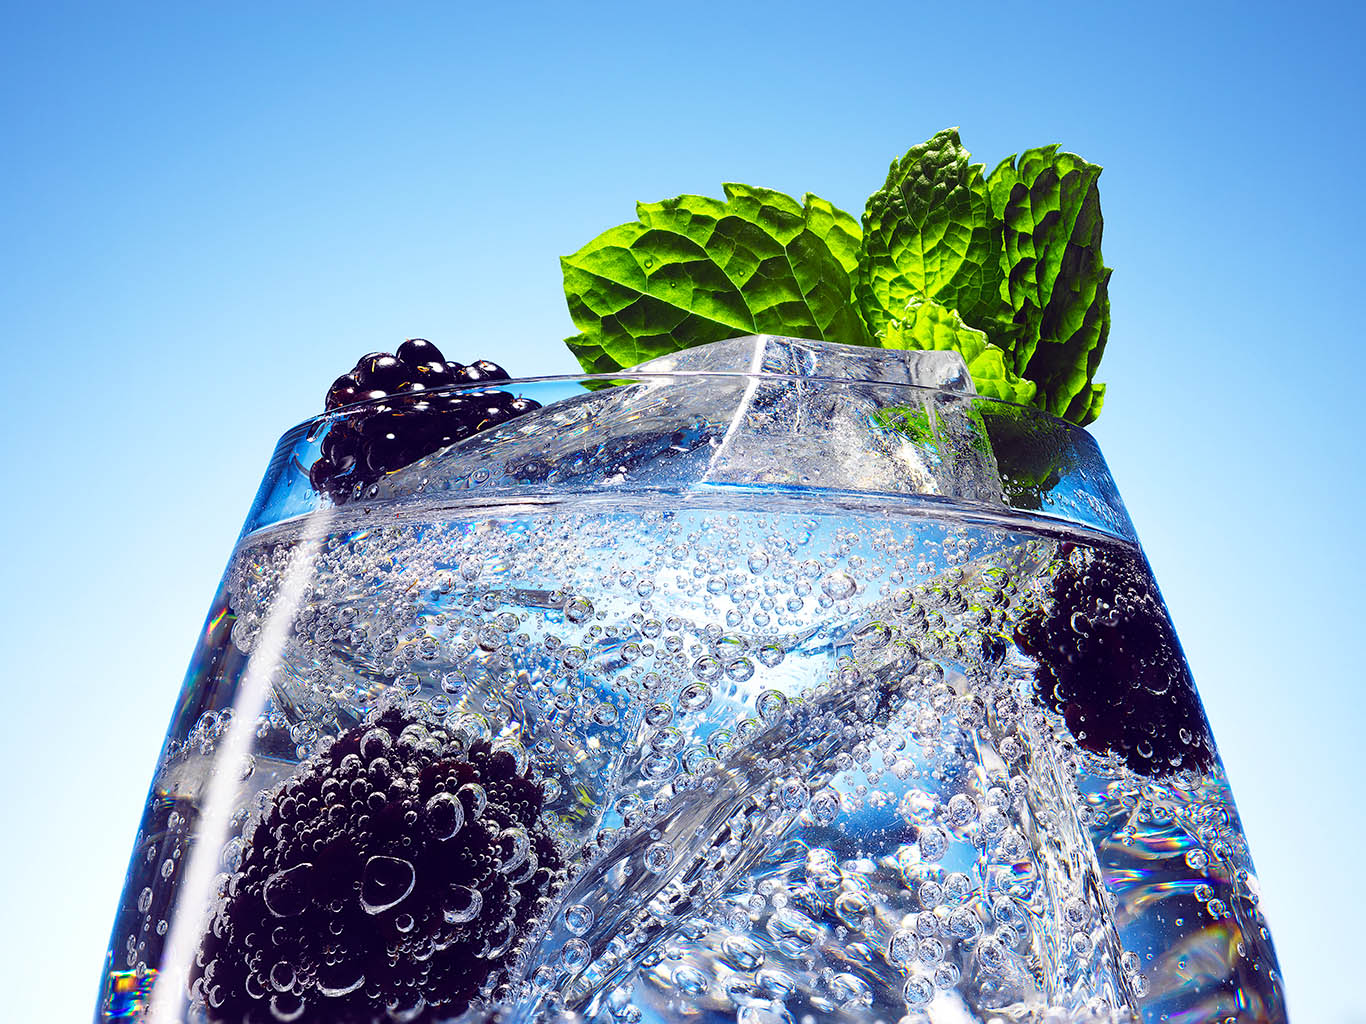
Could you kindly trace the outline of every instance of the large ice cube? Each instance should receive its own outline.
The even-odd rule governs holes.
[[[950,351],[907,351],[859,347],[846,344],[767,335],[754,335],[729,339],[676,352],[639,364],[626,373],[736,373],[782,375],[788,377],[858,380],[910,385],[976,394],[971,378],[960,354]]]
[[[972,402],[928,389],[968,396],[976,393],[964,361],[957,352],[870,349],[828,342],[764,335],[742,337],[686,350],[640,364],[633,373],[746,373],[741,395],[726,418],[726,430],[710,459],[705,479],[714,483],[755,483],[861,491],[940,494],[979,500],[999,500],[1000,484],[983,431],[967,414]]]
[[[379,494],[464,490],[600,489],[629,487],[750,486],[902,494],[930,494],[1000,504],[1001,481],[980,419],[974,411],[975,390],[961,357],[952,352],[906,352],[764,335],[732,339],[678,352],[620,372],[623,384],[558,402],[464,441],[384,479]]]

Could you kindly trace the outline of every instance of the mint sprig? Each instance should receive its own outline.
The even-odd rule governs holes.
[[[952,349],[961,353],[980,392],[1087,424],[1099,414],[1105,387],[1093,381],[1109,332],[1108,279],[1100,251],[1099,167],[1050,145],[1008,158],[987,177],[962,146],[956,129],[946,129],[893,162],[885,184],[869,198],[861,225],[850,215],[808,192],[800,202],[777,191],[738,184],[724,185],[725,201],[692,195],[637,206],[637,221],[610,229],[561,261],[570,314],[581,333],[566,342],[588,373],[608,373],[688,347],[749,333],[767,333],[901,349]]]
[[[873,343],[853,303],[851,275],[857,265],[861,232],[854,218],[811,194],[801,203],[778,191],[727,183],[724,201],[693,195],[637,205],[637,221],[609,229],[561,261],[570,315],[583,333],[567,343],[587,371],[609,372],[689,347],[750,333],[771,333],[866,345]]]

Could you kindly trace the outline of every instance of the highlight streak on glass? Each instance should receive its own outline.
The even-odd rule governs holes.
[[[320,511],[309,517],[282,580],[281,587],[250,658],[234,703],[232,720],[215,759],[195,845],[175,907],[162,962],[164,966],[153,989],[147,1024],[179,1024],[181,1005],[185,997],[189,968],[193,963],[216,892],[219,856],[228,834],[234,801],[239,791],[239,776],[235,769],[250,753],[258,722],[270,692],[274,672],[283,662],[283,652],[288,634],[311,578],[313,565],[332,515]]]

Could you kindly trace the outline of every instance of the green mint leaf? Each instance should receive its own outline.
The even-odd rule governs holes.
[[[601,346],[590,340],[586,334],[581,334],[565,339],[565,344],[580,363],[585,372],[591,374],[601,374],[610,373],[621,367],[604,351]]]
[[[728,183],[723,200],[692,195],[637,206],[637,221],[608,230],[562,261],[566,298],[579,334],[566,342],[587,371],[602,374],[685,348],[750,333],[770,333],[885,347],[950,347],[962,352],[980,393],[1035,406],[1083,425],[1097,418],[1105,388],[1093,381],[1109,332],[1108,279],[1100,251],[1099,168],[1049,145],[1006,160],[984,179],[981,165],[972,165],[955,129],[946,129],[892,163],[886,182],[867,202],[862,222],[809,193],[800,201],[768,189]]]
[[[724,201],[692,195],[637,206],[638,221],[608,230],[561,261],[570,315],[582,333],[567,344],[588,372],[608,372],[689,347],[750,333],[771,333],[865,345],[872,342],[852,302],[851,272],[856,267],[861,233],[853,217],[811,194],[801,202],[776,191],[727,183]]]
[[[893,161],[885,184],[869,198],[863,218],[864,248],[856,280],[856,298],[871,332],[876,336],[901,313],[909,299],[918,295],[955,310],[970,324],[1001,329],[1010,321],[1012,311],[1002,300],[1000,278],[1001,231],[993,216],[980,165],[969,164],[969,152],[962,146],[956,129],[947,129],[911,149],[899,160]],[[1001,343],[993,331],[992,340]]]
[[[900,318],[889,321],[881,339],[883,348],[907,350],[949,350],[959,352],[966,364],[979,394],[1023,405],[1031,404],[1035,397],[1036,389],[1034,382],[1020,378],[1009,368],[1004,351],[990,344],[986,333],[968,326],[957,312],[929,299],[914,297],[909,300]]]
[[[1103,265],[1101,250],[1102,221],[1097,183],[1101,168],[1052,146],[1027,151],[1002,162],[986,179],[993,213],[1003,226],[1000,266],[1003,279],[1002,291],[1018,334],[1011,349],[1014,371],[1038,383],[1037,404],[1051,413],[1083,425],[1096,419],[1103,401],[1104,387],[1092,381],[1107,341],[1110,322],[1108,284],[1111,271]]]

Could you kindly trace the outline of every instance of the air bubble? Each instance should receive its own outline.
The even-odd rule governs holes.
[[[456,794],[466,806],[467,810],[466,815],[467,819],[477,819],[481,817],[488,803],[487,793],[482,786],[476,783],[467,783],[459,787]]]
[[[955,904],[960,904],[966,902],[974,892],[974,886],[968,875],[960,872],[955,872],[948,875],[944,882],[944,896],[946,901]]]
[[[943,960],[946,952],[945,942],[934,936],[921,937],[917,945],[916,954],[918,961],[928,966],[936,964]]]
[[[816,825],[821,826],[829,826],[837,819],[842,809],[839,795],[836,791],[827,788],[815,794],[810,800],[807,811]]]
[[[426,828],[433,838],[439,841],[445,841],[457,834],[464,822],[464,807],[456,797],[446,792],[439,792],[429,799],[424,807]]]
[[[359,754],[367,761],[372,761],[385,755],[392,746],[392,738],[387,730],[380,728],[373,728],[365,733],[361,738],[359,745]]]
[[[948,919],[948,933],[959,938],[974,938],[982,933],[982,924],[971,910],[965,907],[960,907],[951,912]]]
[[[577,971],[587,964],[591,955],[591,949],[585,941],[577,938],[566,941],[561,951],[560,960],[563,967],[568,971]]]
[[[943,901],[944,893],[943,888],[939,883],[928,879],[920,884],[917,891],[917,895],[921,905],[927,909],[932,909],[940,905]]]
[[[504,829],[497,840],[503,860],[497,864],[497,870],[503,874],[510,874],[527,862],[530,851],[530,836],[525,828],[517,826]]]
[[[314,865],[309,862],[303,862],[283,871],[275,873],[266,879],[262,889],[262,898],[268,911],[275,917],[286,918],[301,914],[309,905],[312,876]]]
[[[682,689],[679,695],[678,704],[679,709],[686,712],[694,712],[703,710],[711,704],[713,697],[712,689],[704,682],[695,682],[689,684]],[[715,663],[718,675],[720,671],[720,663],[714,659],[698,659],[709,660]]]
[[[837,571],[826,576],[821,582],[821,589],[828,596],[836,601],[845,600],[854,595],[857,585],[854,579],[848,573]]]
[[[294,984],[296,977],[293,967],[287,961],[277,961],[271,968],[269,972],[269,981],[272,987],[278,992],[286,992]]]
[[[726,667],[726,673],[728,677],[737,682],[745,682],[753,676],[755,670],[753,662],[742,656],[730,662]]]
[[[953,989],[959,980],[961,973],[957,965],[951,961],[947,961],[938,965],[934,971],[933,977],[934,985],[938,988],[945,991]]]
[[[758,648],[756,656],[762,665],[771,668],[775,667],[784,660],[785,652],[781,646],[775,643],[765,643]]]
[[[721,660],[709,655],[703,655],[694,661],[691,668],[692,673],[696,678],[705,682],[710,682],[720,678],[724,670]]]
[[[791,811],[799,811],[807,804],[809,797],[807,786],[799,779],[792,778],[785,781],[780,788],[780,795],[784,807]]]
[[[1065,901],[1063,907],[1063,916],[1066,923],[1073,929],[1081,929],[1089,925],[1091,920],[1091,909],[1083,899],[1072,897]]]
[[[375,855],[367,859],[363,870],[360,900],[362,908],[367,914],[375,915],[398,905],[414,890],[416,878],[414,865],[406,859],[384,855]]]
[[[573,904],[566,908],[563,914],[566,928],[574,935],[581,936],[587,933],[593,926],[595,919],[595,913],[591,908],[583,904]]]
[[[903,991],[903,996],[908,1006],[913,1007],[926,1006],[934,998],[935,985],[930,979],[922,975],[913,975],[907,981]]]
[[[581,597],[573,597],[565,602],[564,611],[565,618],[572,623],[579,624],[583,623],[593,615],[594,608],[591,602]]]
[[[905,930],[898,930],[892,934],[888,946],[886,957],[889,963],[895,966],[902,967],[909,963],[914,955],[917,947],[917,941],[915,936],[912,932]]]
[[[920,829],[917,838],[921,859],[928,862],[937,862],[944,856],[948,847],[948,834],[941,828],[934,825],[927,825]]]
[[[474,888],[457,884],[450,886],[447,898],[442,908],[444,920],[450,924],[462,924],[474,919],[482,912],[483,899],[482,894]]]
[[[652,728],[659,728],[668,724],[672,720],[673,712],[671,707],[662,703],[657,703],[646,709],[644,716],[645,723]]]
[[[955,828],[962,829],[971,825],[977,819],[977,809],[970,796],[963,793],[959,793],[950,798],[946,810],[945,819]]]
[[[1008,953],[998,940],[993,937],[985,939],[977,945],[977,965],[988,974],[1000,974],[1006,967],[1008,963]]]
[[[696,998],[705,994],[709,986],[707,976],[696,968],[685,964],[675,968],[673,974],[673,981],[675,988],[685,995]]]
[[[594,723],[600,726],[610,726],[616,723],[618,717],[618,713],[616,707],[609,703],[604,702],[596,706],[593,711],[592,716]]]
[[[654,842],[646,849],[643,859],[646,869],[652,873],[659,873],[665,870],[673,860],[673,851],[669,844],[664,842]]]
[[[757,970],[765,961],[765,955],[762,946],[747,935],[734,935],[725,937],[722,943],[721,960],[736,971],[747,972]]]
[[[859,658],[868,657],[885,648],[890,641],[892,636],[891,628],[884,622],[880,620],[874,620],[863,624],[856,628],[852,638],[855,656]]]
[[[777,968],[765,968],[758,971],[755,976],[757,992],[766,997],[780,1002],[787,999],[796,991],[797,985],[796,979],[788,972]]]
[[[856,976],[848,973],[838,973],[829,980],[828,989],[832,999],[843,1008],[872,1006],[874,993],[868,984]]]
[[[766,690],[759,695],[756,700],[756,710],[762,720],[770,724],[778,720],[782,715],[788,703],[787,698],[780,690]]]

